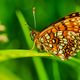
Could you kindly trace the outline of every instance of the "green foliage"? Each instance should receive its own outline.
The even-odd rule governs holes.
[[[77,56],[74,57],[68,60],[63,61],[56,57],[57,56],[49,55],[49,53],[39,53],[35,47],[32,51],[31,49],[33,45],[33,41],[31,40],[29,27],[35,29],[34,24],[33,18],[32,9],[34,6],[36,9],[36,14],[35,14],[37,25],[36,30],[41,31],[45,28],[47,28],[49,25],[57,20],[62,17],[73,12],[80,11],[80,1],[78,0],[60,0],[62,1],[56,0],[11,0],[1,0],[0,3],[0,25],[4,25],[6,29],[5,31],[0,32],[0,35],[4,34],[7,36],[8,40],[5,42],[0,42],[0,80],[80,80],[80,52],[77,53]]]

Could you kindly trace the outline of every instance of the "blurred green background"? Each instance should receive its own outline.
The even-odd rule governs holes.
[[[6,34],[8,39],[8,42],[0,42],[0,48],[1,50],[10,49],[29,49],[28,45],[26,43],[25,37],[21,28],[21,26],[17,17],[16,12],[18,10],[20,10],[29,26],[34,29],[38,31],[41,31],[48,27],[51,24],[56,21],[60,18],[65,16],[69,14],[78,11],[79,13],[80,9],[80,1],[78,0],[0,0],[0,23],[4,25],[5,25],[6,30],[2,32],[0,32],[0,36],[2,34]],[[0,80],[80,80],[80,62],[75,60],[67,62],[61,61],[53,60],[46,58],[41,58],[37,57],[39,58],[26,58],[12,59],[1,62],[0,63]],[[34,21],[32,12],[32,8],[35,6],[36,8],[36,14],[35,12],[36,18],[37,27],[35,29],[34,25]],[[79,61],[80,57],[79,54],[77,57]],[[27,37],[27,34],[26,35]]]

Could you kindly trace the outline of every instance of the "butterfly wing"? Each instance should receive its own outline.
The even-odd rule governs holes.
[[[76,12],[78,13],[74,13],[69,15],[65,17],[60,20],[57,21],[59,22],[54,23],[51,25],[46,29],[41,32],[38,37],[38,42],[41,42],[38,44],[41,44],[44,48],[45,51],[49,52],[58,56],[62,59],[68,58],[76,54],[74,53],[77,52],[80,48],[79,49],[80,43],[79,45],[80,41],[80,37],[79,39],[80,35],[80,13]],[[75,42],[77,41],[78,43]]]

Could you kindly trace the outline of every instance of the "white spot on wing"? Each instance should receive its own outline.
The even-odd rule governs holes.
[[[52,44],[49,44],[49,47],[52,47]]]

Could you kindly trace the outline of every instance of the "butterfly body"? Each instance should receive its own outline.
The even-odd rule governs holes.
[[[52,54],[56,55],[62,59],[68,59],[70,57],[75,55],[76,53],[80,48],[80,13],[72,13],[74,14],[70,14],[70,15],[63,18],[57,22],[52,24],[46,29],[41,32],[36,32],[39,33],[35,35],[34,40],[34,41],[36,45],[39,50],[43,50]],[[36,33],[35,30],[34,32]]]

